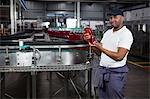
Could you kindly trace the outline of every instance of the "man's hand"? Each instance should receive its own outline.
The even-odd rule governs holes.
[[[96,47],[96,43],[98,42],[94,41],[93,43],[89,42],[88,42],[90,46]]]
[[[100,43],[96,40],[92,43],[89,42],[89,45],[95,47],[102,47],[102,44]]]

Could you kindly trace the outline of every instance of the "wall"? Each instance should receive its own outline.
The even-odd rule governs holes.
[[[81,17],[82,19],[95,20],[103,20],[103,5],[99,3],[81,3]]]
[[[54,13],[53,14],[57,13],[55,14],[62,14],[66,15],[70,17],[74,17],[75,7],[75,3],[73,2],[38,2],[30,1],[26,1],[27,9],[29,9],[25,12],[24,13],[25,18],[32,18],[34,19],[38,17],[45,17],[48,13],[50,14]],[[80,16],[81,14],[81,19],[92,20],[103,20],[103,5],[99,3],[81,3],[81,12]]]
[[[150,20],[150,7],[146,7],[148,8],[145,8],[134,10],[124,12],[125,16],[125,20],[128,21],[141,20]]]
[[[27,10],[28,11],[24,11],[23,14],[25,19],[35,19],[41,17],[42,17],[46,14],[44,12],[45,7],[44,9],[44,4],[45,3],[41,2],[28,1],[26,2]]]

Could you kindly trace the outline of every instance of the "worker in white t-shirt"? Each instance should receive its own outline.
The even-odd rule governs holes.
[[[131,31],[128,29],[123,25],[124,17],[123,12],[119,9],[113,9],[109,15],[109,19],[111,26],[112,24],[112,29],[107,30],[104,34],[102,39],[100,43],[99,44],[96,40],[92,43],[89,42],[89,45],[98,49],[101,53],[100,62],[99,66],[97,70],[98,70],[96,74],[96,80],[98,80],[99,96],[100,99],[123,99],[124,97],[124,88],[127,81],[127,76],[128,68],[126,64],[128,54],[130,49],[133,42],[133,37]],[[90,35],[86,34],[84,35],[84,39],[88,41],[89,36]]]

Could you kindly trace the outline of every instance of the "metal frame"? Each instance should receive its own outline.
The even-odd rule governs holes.
[[[4,77],[5,79],[5,73],[8,72],[29,72],[30,74],[30,76],[28,76],[27,85],[27,98],[36,99],[36,88],[37,90],[36,84],[36,80],[37,72],[41,71],[42,72],[50,72],[50,79],[49,77],[50,88],[52,87],[51,84],[51,77],[52,72],[56,72],[63,71],[69,73],[70,71],[74,71],[79,70],[79,71],[83,70],[87,70],[88,72],[88,91],[88,97],[91,97],[91,67],[90,63],[70,64],[72,65],[56,64],[54,64],[46,66],[37,66],[36,61],[36,56],[33,55],[33,62],[34,62],[32,66],[13,66],[9,64],[8,65],[0,66],[0,86],[0,93],[1,99],[4,99],[5,91],[5,85],[4,87],[5,82]],[[53,48],[58,48],[59,50],[59,55],[60,57],[61,49],[66,48],[82,47],[86,47],[87,45],[54,45],[52,46],[30,46],[33,50],[34,55],[36,51],[34,50],[37,48],[48,48],[46,49]],[[65,79],[66,83],[64,83],[65,85],[65,95],[67,98],[68,86],[68,81],[70,81],[72,85],[79,97],[79,99],[82,99],[75,84],[71,78],[67,78],[69,77],[67,73],[67,77]],[[6,50],[6,56],[8,53],[8,49],[19,49],[19,46],[0,46],[0,47],[2,50]],[[89,50],[90,55],[89,58],[91,58],[91,47]],[[50,91],[50,97],[48,98],[51,98],[51,93]],[[30,87],[30,85],[31,86],[31,90]],[[30,84],[31,81],[31,85]],[[31,77],[31,80],[30,79]]]
[[[87,47],[89,45],[85,44],[80,45],[82,44],[78,45],[54,45],[44,46],[40,45],[42,46],[36,46],[38,45],[34,46],[32,45],[28,47],[33,48],[38,48],[36,49],[41,48],[45,49],[50,48],[61,48],[59,47],[64,48],[73,48],[78,47],[76,48],[81,47]],[[1,49],[5,50],[6,48],[11,49],[19,49],[19,46],[0,46],[0,50]],[[14,42],[20,42],[16,40],[15,40]]]
[[[13,66],[0,66],[0,72],[31,72],[36,71],[34,72],[43,71],[64,71],[79,70],[86,70],[92,67],[88,64],[82,64],[68,65],[62,65],[58,64],[58,65],[43,66],[34,66],[36,67],[30,66],[21,66],[23,67],[19,66],[21,67]]]
[[[36,76],[38,71],[43,71],[50,72],[50,79],[49,77],[50,88],[52,88],[51,84],[52,72],[62,71],[70,73],[69,72],[69,71],[82,70],[87,70],[88,72],[88,82],[86,82],[86,84],[88,83],[88,95],[87,97],[91,98],[91,69],[92,69],[90,65],[91,64],[80,64],[76,65],[71,65],[73,66],[68,65],[64,65],[50,66],[38,66],[34,67],[28,66],[21,67],[11,66],[0,66],[0,98],[3,99],[5,98],[5,82],[4,77],[5,79],[5,73],[8,72],[29,72],[32,74],[28,77],[27,84],[27,99],[36,99],[37,92],[36,91],[37,87],[36,86]],[[65,78],[66,83],[65,84],[65,97],[67,97],[68,87],[68,81],[70,81],[77,94],[79,97],[79,99],[82,99],[76,86],[72,79],[67,77],[68,78]],[[51,91],[49,92],[50,94],[49,98],[52,98],[51,93]],[[30,87],[32,84],[31,90]],[[31,80],[29,79],[30,77],[31,79]],[[30,86],[30,81],[31,83],[31,84]],[[68,73],[67,75],[69,75]]]

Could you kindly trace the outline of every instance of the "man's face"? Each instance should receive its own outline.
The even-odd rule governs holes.
[[[124,17],[120,15],[116,15],[118,16],[110,16],[109,18],[110,24],[113,26],[111,27],[117,28],[123,24]]]

